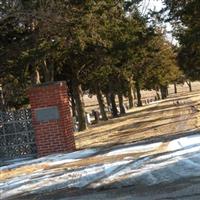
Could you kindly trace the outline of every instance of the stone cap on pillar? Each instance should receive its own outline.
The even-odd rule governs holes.
[[[52,86],[66,86],[67,85],[66,81],[55,81],[51,82],[46,82],[38,84],[34,84],[30,86],[27,90],[28,93],[34,89],[35,88],[40,88]],[[67,87],[66,89],[68,89]]]
[[[53,81],[49,82],[45,82],[40,84],[35,84],[31,87],[43,87],[53,85],[58,85],[63,86],[61,85],[66,85],[66,81]]]

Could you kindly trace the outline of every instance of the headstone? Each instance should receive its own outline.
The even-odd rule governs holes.
[[[87,124],[91,124],[91,120],[90,113],[86,113],[86,120]]]

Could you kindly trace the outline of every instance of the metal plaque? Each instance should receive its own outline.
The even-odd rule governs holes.
[[[59,113],[58,108],[57,106],[51,106],[53,107],[48,107],[36,109],[36,120],[40,122],[47,122],[51,120],[58,120],[60,117]]]

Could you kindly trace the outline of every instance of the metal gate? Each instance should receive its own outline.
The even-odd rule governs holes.
[[[0,160],[7,160],[14,159],[18,158],[31,157],[36,155],[36,149],[34,133],[32,125],[31,111],[28,109],[22,109],[24,110],[20,110],[9,112],[0,112]]]

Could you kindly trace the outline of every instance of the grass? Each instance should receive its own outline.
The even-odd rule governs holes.
[[[76,145],[77,149],[84,149],[86,148],[110,146],[127,143],[152,140],[160,138],[161,139],[166,137],[173,136],[190,132],[199,131],[199,113],[194,113],[191,106],[199,106],[200,98],[199,92],[193,92],[189,93],[179,94],[175,96],[172,96],[166,100],[139,108],[134,108],[128,111],[128,113],[124,116],[104,122],[99,123],[101,124],[90,126],[87,131],[79,132],[75,133]],[[175,103],[178,99],[181,105],[176,105]]]

